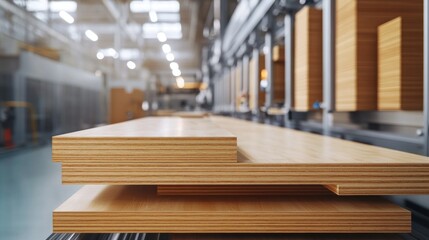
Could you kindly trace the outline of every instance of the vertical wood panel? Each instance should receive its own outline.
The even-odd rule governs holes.
[[[295,65],[294,78],[295,82],[294,97],[295,109],[299,111],[307,111],[311,109],[314,102],[322,102],[323,98],[323,90],[322,85],[323,81],[322,60],[322,11],[314,8],[306,7],[296,14],[295,25]]]
[[[336,111],[377,110],[377,30],[378,26],[397,17],[401,16],[404,19],[411,19],[423,13],[423,0],[410,0],[408,1],[396,0],[387,1],[383,0],[343,0],[337,2],[336,17],[337,24],[336,29]]]
[[[137,89],[133,89],[132,93],[127,93],[125,89],[121,88],[112,88],[110,92],[110,123],[116,123],[143,117],[144,113],[141,106],[144,100],[144,95],[143,91]]]

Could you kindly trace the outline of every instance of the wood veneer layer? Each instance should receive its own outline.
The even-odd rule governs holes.
[[[320,185],[161,185],[157,187],[157,194],[160,195],[233,195],[237,196],[241,195],[245,196],[258,195],[333,195],[332,191]]]
[[[238,142],[238,148],[237,163],[197,163],[193,162],[164,164],[160,163],[140,163],[120,161],[114,162],[62,162],[62,181],[66,184],[99,184],[136,185],[140,184],[169,185],[328,185],[335,186],[331,190],[340,195],[376,195],[429,194],[429,158],[413,154],[304,132],[224,117],[209,117],[215,124],[237,136]]]
[[[52,152],[54,161],[66,163],[75,162],[90,163],[125,162],[132,163],[151,162],[155,163],[178,162],[227,162],[232,163],[236,162],[236,137],[225,130],[218,127],[207,119],[196,119],[173,117],[151,117],[75,132],[53,137],[53,147]]]
[[[155,186],[85,186],[54,211],[53,216],[53,226],[54,232],[78,232],[82,233],[119,232],[149,232],[172,233],[341,233],[398,233],[410,231],[411,214],[406,210],[391,203],[381,198],[371,197],[349,197],[339,198],[335,196],[319,196],[315,198],[295,196],[246,196],[242,197],[230,196],[157,196]]]

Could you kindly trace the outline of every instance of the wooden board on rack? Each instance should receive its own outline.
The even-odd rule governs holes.
[[[294,86],[294,109],[298,111],[308,111],[312,109],[315,102],[323,102],[323,96],[322,81],[323,83],[322,64],[322,11],[318,9],[310,7],[304,7],[295,15],[295,43]]]
[[[265,68],[265,57],[262,53],[259,56],[258,66],[256,61],[252,58],[250,61],[249,66],[249,108],[254,112],[264,105],[265,97],[265,92],[261,90],[260,85],[260,81],[263,79],[262,72]],[[257,67],[258,69],[258,78],[256,81],[254,72]],[[255,95],[256,91],[258,91],[258,95]]]
[[[195,185],[334,185],[334,192],[340,195],[370,195],[429,194],[429,158],[413,154],[304,132],[224,117],[209,117],[217,126],[225,129],[237,137],[238,150],[237,163],[202,163],[188,162],[164,164],[160,163],[132,163],[123,161],[111,162],[107,161],[94,163],[88,161],[78,163],[66,162],[62,163],[62,181],[66,184],[116,184]]]
[[[313,198],[305,196],[157,196],[155,186],[85,186],[54,211],[53,216],[53,226],[54,232],[102,233],[107,232],[149,232],[172,233],[320,233],[401,233],[410,231],[411,219],[410,212],[381,198],[371,197],[353,197],[339,198],[335,196],[320,196]]]
[[[75,132],[53,137],[52,151],[53,155],[53,160],[65,163],[73,162],[78,163],[115,163],[122,162],[133,163],[150,162],[155,163],[178,162],[226,162],[233,163],[237,162],[236,151],[236,137],[225,130],[218,127],[212,122],[207,119],[197,119],[173,117],[151,117]]]
[[[378,110],[422,110],[423,106],[423,20],[418,18],[417,14],[415,21],[399,17],[392,20],[379,26],[378,31]]]
[[[257,195],[333,195],[332,191],[320,185],[161,185],[157,187],[157,194],[160,195],[226,195],[250,195],[248,196]]]
[[[419,0],[411,0],[407,1],[397,0],[391,0],[387,5],[385,0],[340,0],[336,6],[336,71],[335,84],[336,111],[343,111],[377,110],[377,30],[378,26],[399,16],[404,19],[423,19],[423,1]]]

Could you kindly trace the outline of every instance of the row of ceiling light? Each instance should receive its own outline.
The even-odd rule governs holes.
[[[165,33],[161,31],[157,33],[157,38],[160,43],[163,43],[162,47],[162,51],[163,51],[168,62],[170,62],[169,65],[173,76],[176,77],[176,84],[178,88],[183,88],[185,84],[185,82],[182,76],[181,75],[181,71],[178,63],[174,61],[175,59],[174,55],[172,52],[171,46],[167,43],[166,43],[168,39]],[[149,14],[149,15],[151,22],[157,22],[158,20],[156,11],[150,9]]]
[[[174,62],[175,58],[170,45],[166,43],[167,37],[164,32],[157,32],[157,38],[162,44],[163,42],[162,49],[167,59],[170,63],[170,68],[174,77],[176,77],[176,83],[179,88],[184,88],[184,80],[181,76],[181,72],[178,63]],[[96,55],[97,59],[102,60],[106,56],[110,56],[116,59],[119,57],[119,53],[113,48],[107,49],[107,54],[102,51],[98,51]],[[69,24],[73,24],[75,20],[67,11],[62,10],[59,11],[59,15],[63,20]],[[98,41],[99,37],[93,30],[87,29],[85,32],[85,36],[90,40],[94,42]],[[154,23],[158,21],[157,13],[152,8],[149,12],[149,16],[150,20]],[[126,66],[130,69],[136,69],[136,64],[132,61],[128,61]]]

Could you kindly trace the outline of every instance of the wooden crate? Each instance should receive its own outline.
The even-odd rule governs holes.
[[[404,21],[400,16],[384,24],[379,26],[378,31],[378,110],[422,110],[423,106],[423,20],[421,19],[414,21]]]
[[[385,1],[387,0],[342,0],[337,2],[336,11],[336,101],[336,111],[344,111],[377,110],[377,32],[378,26],[399,16],[405,19],[421,19],[423,14],[423,0],[411,0],[407,1],[397,0]]]
[[[281,104],[284,102],[285,96],[285,65],[284,61],[277,61],[273,63],[273,95],[274,93],[273,100],[273,104]]]
[[[295,43],[294,84],[294,109],[300,111],[307,111],[311,109],[314,102],[323,102],[323,86],[322,39],[322,11],[318,9],[306,7],[296,14],[295,21]]]

